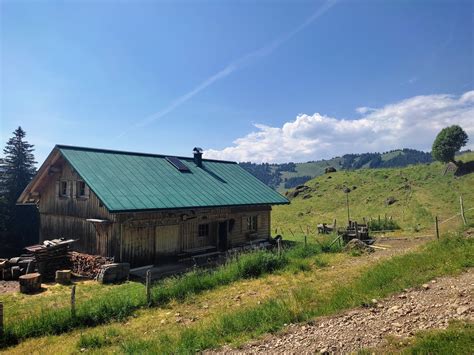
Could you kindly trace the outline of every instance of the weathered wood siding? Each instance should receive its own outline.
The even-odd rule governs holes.
[[[144,212],[128,213],[120,214],[117,218],[118,223],[122,223],[122,234],[123,242],[122,257],[124,261],[128,261],[134,266],[158,263],[164,259],[193,249],[210,246],[218,247],[218,230],[219,222],[227,222],[228,228],[228,247],[234,247],[248,242],[255,239],[266,239],[270,237],[270,216],[271,208],[267,206],[257,207],[221,208],[190,211],[186,210],[170,212]],[[247,231],[247,218],[251,216],[257,216],[257,231]],[[200,224],[209,224],[209,235],[205,237],[199,237],[198,230]]]
[[[101,203],[95,194],[87,188],[87,197],[85,198],[76,196],[77,181],[82,180],[67,162],[63,161],[55,166],[59,171],[52,173],[40,190],[40,200],[39,204],[40,222],[40,241],[56,238],[68,238],[79,239],[79,241],[73,245],[73,249],[88,253],[110,256],[111,251],[109,246],[113,243],[113,237],[111,232],[101,233],[100,237],[96,239],[96,231],[94,227],[91,223],[85,220],[89,218],[104,219],[113,221],[114,218]],[[68,181],[68,192],[67,197],[59,196],[60,181]]]

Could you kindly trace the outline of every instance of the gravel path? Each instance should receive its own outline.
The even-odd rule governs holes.
[[[283,333],[269,336],[256,342],[247,344],[237,349],[225,347],[216,351],[228,353],[263,353],[308,354],[318,352],[340,353],[355,352],[364,348],[375,348],[385,344],[387,336],[404,338],[411,336],[418,331],[426,329],[446,328],[450,320],[459,319],[474,321],[473,293],[474,289],[474,271],[472,269],[456,277],[448,277],[440,278],[420,287],[406,290],[402,293],[380,301],[373,300],[372,307],[353,309],[332,317],[322,317],[303,325],[288,325]]]

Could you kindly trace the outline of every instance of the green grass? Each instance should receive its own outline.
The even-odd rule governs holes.
[[[383,218],[385,219],[377,219],[368,221],[368,227],[370,231],[385,231],[396,230],[400,229],[400,227],[397,222],[391,219],[387,219]]]
[[[250,253],[246,255],[232,259],[225,265],[214,270],[199,270],[187,273],[184,276],[172,277],[158,283],[152,288],[152,296],[153,304],[158,305],[166,303],[173,299],[181,300],[185,299],[188,295],[194,294],[220,286],[229,284],[240,279],[255,278],[267,273],[271,273],[284,267],[288,264],[288,260],[286,256],[278,257],[275,253],[260,251]]]
[[[443,175],[443,165],[438,163],[414,165],[404,168],[380,169],[368,169],[352,171],[340,171],[327,175],[320,176],[305,183],[311,188],[308,192],[312,197],[305,199],[299,196],[291,200],[291,204],[287,206],[275,206],[272,213],[272,231],[276,229],[286,239],[301,241],[308,227],[314,236],[317,223],[332,223],[336,218],[338,227],[344,227],[347,223],[346,194],[342,191],[345,185],[352,190],[348,195],[351,219],[361,223],[363,218],[377,220],[393,217],[402,230],[409,232],[433,230],[435,215],[442,221],[460,212],[459,195],[463,197],[468,223],[474,223],[474,209],[466,211],[474,206],[474,173],[455,178],[452,174]],[[462,223],[459,216],[440,226],[442,233]],[[474,153],[467,153],[457,158],[467,161],[474,161]],[[385,200],[393,196],[397,201],[391,205],[387,205]]]
[[[95,333],[93,334],[81,334],[76,346],[79,349],[98,349],[112,344],[116,337],[120,336],[120,332],[114,328],[109,328],[102,334]]]
[[[122,343],[122,351],[129,353],[166,353],[170,352],[189,353],[219,346],[228,343],[236,343],[254,338],[266,333],[278,331],[286,324],[305,321],[317,316],[330,315],[342,310],[365,304],[373,298],[380,298],[408,287],[412,287],[437,276],[454,273],[464,268],[474,266],[474,241],[456,236],[451,236],[439,242],[433,242],[421,251],[399,256],[380,263],[363,273],[359,278],[347,285],[339,285],[330,294],[320,294],[316,285],[307,285],[290,292],[282,291],[281,296],[264,302],[259,305],[220,315],[203,325],[183,329],[178,335],[162,334],[155,339],[148,341],[135,341]]]
[[[474,345],[474,323],[469,323],[457,322],[450,325],[447,330],[428,331],[417,334],[412,344],[408,348],[403,349],[403,353],[410,354],[472,354]]]
[[[116,288],[116,292],[107,292],[77,303],[75,317],[71,316],[70,307],[59,307],[51,309],[43,308],[41,312],[20,318],[7,318],[4,330],[4,335],[0,340],[0,345],[10,345],[27,338],[64,333],[76,328],[90,327],[109,322],[122,320],[130,316],[138,309],[146,306],[146,295],[143,285],[130,283],[127,287]],[[243,279],[256,278],[268,273],[272,273],[278,270],[305,271],[309,270],[309,264],[300,259],[321,253],[321,246],[300,246],[287,250],[280,257],[275,253],[267,251],[256,251],[241,255],[230,260],[224,265],[213,269],[192,271],[180,276],[165,279],[153,285],[151,294],[152,306],[164,305],[172,300],[183,301],[189,296]]]

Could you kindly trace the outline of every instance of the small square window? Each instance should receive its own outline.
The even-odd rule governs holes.
[[[252,232],[257,231],[257,216],[251,216],[247,217],[247,230]]]
[[[198,227],[198,236],[201,237],[205,237],[209,236],[209,224],[200,224]]]
[[[77,181],[77,197],[82,197],[82,198],[86,197],[86,185],[84,181]]]
[[[68,182],[66,181],[60,181],[60,185],[59,194],[61,197],[68,197]]]

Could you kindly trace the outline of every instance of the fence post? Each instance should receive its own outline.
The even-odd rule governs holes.
[[[0,337],[3,336],[3,326],[4,322],[3,321],[3,304],[4,303],[0,302]]]
[[[280,237],[277,241],[278,252],[278,256],[281,257],[281,241]]]
[[[151,306],[151,271],[149,268],[146,273],[146,291],[147,305],[150,306]]]
[[[71,316],[74,318],[76,315],[75,298],[76,289],[76,285],[73,285],[71,291]]]
[[[304,238],[304,244],[306,248],[307,246],[307,235],[305,235]]]
[[[435,216],[435,229],[437,240],[439,240],[439,231],[438,222],[438,218],[439,217]]]
[[[464,225],[467,225],[467,223],[464,212],[463,199],[461,195],[460,198],[460,205],[461,215]]]

